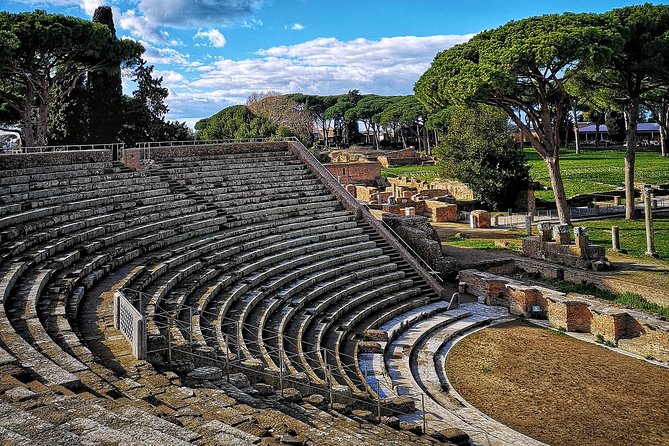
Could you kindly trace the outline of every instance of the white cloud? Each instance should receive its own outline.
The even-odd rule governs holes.
[[[242,25],[243,28],[248,28],[255,29],[263,26],[263,24],[262,20],[258,19],[252,19],[248,20],[245,20]]]
[[[206,31],[201,29],[192,37],[195,39],[208,39],[212,47],[220,48],[224,47],[226,43],[226,40],[224,36],[219,30],[215,29],[210,29]]]
[[[194,68],[190,80],[174,86],[168,99],[171,119],[191,118],[195,116],[209,116],[224,107],[234,104],[244,103],[249,94],[259,91],[299,92],[324,95],[344,93],[352,89],[358,89],[362,92],[386,95],[410,94],[416,81],[427,69],[438,52],[469,39],[473,35],[451,35],[422,37],[408,36],[385,38],[379,40],[357,39],[350,41],[340,41],[334,38],[321,38],[289,46],[279,46],[257,51],[256,58],[237,60],[221,58]]]
[[[286,29],[297,31],[300,31],[304,29],[304,27],[303,25],[298,23],[295,23],[291,25],[286,25],[285,28]]]
[[[354,88],[364,91],[382,94],[405,94],[411,92],[414,83],[429,66],[437,52],[469,39],[472,35],[447,35],[423,37],[408,36],[385,38],[379,40],[357,39],[345,42],[332,38],[320,38],[290,46],[279,46],[257,51],[259,58],[239,60],[221,59],[205,66],[212,68],[193,81],[193,85],[200,88],[227,89],[235,90],[247,86],[254,90],[275,90],[283,92],[301,92],[317,94],[332,94],[344,92]]]

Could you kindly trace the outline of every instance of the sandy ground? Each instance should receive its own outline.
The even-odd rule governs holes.
[[[580,341],[563,334],[518,321],[489,328],[469,336],[454,346],[447,360],[447,373],[454,387],[469,402],[493,418],[521,432],[554,446],[599,445],[669,445],[669,370],[613,352],[605,348]]]

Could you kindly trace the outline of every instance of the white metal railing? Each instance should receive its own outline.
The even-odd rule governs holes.
[[[114,327],[121,331],[131,346],[133,355],[137,359],[145,359],[147,347],[146,324],[146,318],[133,305],[125,296],[123,292],[119,290],[114,293]]]
[[[167,147],[201,145],[230,144],[252,143],[273,142],[297,141],[298,139],[294,137],[279,137],[257,138],[222,139],[220,140],[201,140],[169,141],[139,142],[135,144],[135,148],[148,148]]]
[[[108,143],[106,144],[91,144],[69,145],[36,146],[28,147],[16,147],[2,151],[0,151],[0,154],[21,154],[40,153],[63,152],[85,151],[98,150],[108,150],[117,151],[121,150],[125,147],[125,143]]]
[[[601,216],[607,216],[621,214],[625,214],[625,204],[618,205],[613,203],[599,202],[595,205],[575,207],[570,207],[570,215],[571,219],[576,219],[591,218]],[[520,228],[524,226],[527,213],[514,213],[509,215],[498,215],[492,218],[493,226],[513,228],[516,227]],[[537,211],[533,218],[533,222],[550,221],[556,221],[559,217],[556,209],[550,209]],[[669,196],[652,197],[652,210],[669,208]],[[635,203],[635,209],[644,210],[643,203]]]

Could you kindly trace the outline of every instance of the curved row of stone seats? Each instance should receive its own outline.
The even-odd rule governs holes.
[[[375,273],[385,271],[395,265],[387,265],[389,258],[385,256],[378,256],[379,250],[375,249],[352,252],[348,255],[327,258],[320,255],[316,261],[276,279],[266,286],[266,290],[271,290],[276,293],[271,298],[258,302],[254,302],[254,314],[244,315],[248,326],[257,328],[257,332],[250,332],[250,340],[257,345],[257,349],[270,369],[278,370],[278,364],[282,361],[279,357],[280,352],[278,346],[281,342],[279,338],[282,334],[278,319],[272,317],[279,308],[286,306],[296,293],[314,284],[347,273],[354,272],[365,275],[367,270]],[[290,366],[290,360],[283,361]]]
[[[406,328],[425,318],[448,310],[449,303],[445,301],[439,301],[426,304],[414,305],[410,307],[410,303],[400,307],[392,308],[384,313],[378,314],[364,327],[364,331],[373,330],[378,333],[377,337],[369,341],[363,340],[355,340],[354,356],[360,375],[367,384],[369,393],[384,398],[395,396],[393,384],[386,372],[383,354],[376,353],[362,352],[364,342],[374,342],[374,347],[384,352],[389,341],[393,339]]]
[[[164,210],[169,209],[170,199],[162,199],[160,195],[179,196],[183,206],[193,206],[182,214],[169,219],[167,214],[160,214],[159,207],[146,209],[147,219],[121,224],[126,214],[116,211],[107,232],[91,233],[89,237],[50,245],[52,239],[39,240],[33,237],[34,245],[18,254],[10,253],[0,270],[3,301],[0,309],[5,320],[0,324],[18,338],[10,340],[15,350],[5,348],[5,342],[0,343],[7,356],[14,355],[16,362],[29,365],[29,374],[49,384],[60,385],[48,379],[53,367],[59,367],[83,383],[84,388],[111,389],[107,394],[114,397],[149,398],[153,392],[163,393],[157,386],[143,386],[150,381],[139,380],[150,368],[140,362],[136,371],[126,375],[118,373],[127,368],[124,362],[109,369],[100,364],[100,349],[93,352],[85,346],[96,319],[89,319],[91,309],[98,311],[93,297],[101,287],[100,283],[109,273],[124,276],[126,271],[141,271],[140,265],[160,252],[167,254],[171,248],[181,244],[185,253],[191,251],[186,246],[195,239],[202,240],[211,234],[255,224],[266,224],[270,227],[289,218],[305,218],[321,211],[331,218],[340,206],[335,200],[325,200],[326,206],[299,202],[283,207],[285,212],[267,216],[265,207],[250,207],[245,209],[246,214],[234,221],[193,202],[193,197],[184,195],[167,182],[155,181],[145,190],[169,185],[170,189],[155,195],[136,196],[129,200],[154,199],[145,205],[162,205]],[[197,301],[188,296],[176,297],[176,290],[187,292],[188,282],[207,284],[216,277],[214,265],[222,264],[221,272],[235,273],[236,266],[244,267],[242,274],[251,279],[251,285],[257,287],[280,287],[293,285],[289,280],[300,280],[303,274],[318,271],[309,268],[316,257],[305,257],[315,252],[295,250],[287,245],[270,255],[271,260],[256,258],[271,252],[258,249],[261,254],[237,256],[246,263],[235,265],[216,257],[219,253],[208,254],[213,267],[188,269],[165,296],[176,311]],[[112,415],[99,417],[91,415],[88,419],[73,421],[68,430],[86,435],[100,435],[107,431],[120,440],[125,438],[113,422],[121,420]],[[360,231],[347,224],[341,231],[352,231],[347,242],[355,241],[356,245],[331,248],[359,252],[374,252],[377,256],[381,255]],[[190,254],[170,265],[167,271],[187,268],[200,262],[199,254]],[[301,241],[315,250],[325,248],[324,241],[304,234]],[[290,251],[305,263],[284,264],[278,254]],[[144,429],[140,436],[144,438],[153,435],[165,444],[180,444]],[[244,313],[255,318],[255,306]],[[67,230],[52,233],[55,237],[69,234]],[[77,382],[62,381],[62,384],[76,386]],[[351,213],[342,211],[341,215],[351,219]],[[232,274],[234,281],[239,281],[243,276]],[[86,311],[87,317],[79,319],[80,311]],[[106,385],[96,385],[95,380],[106,381]],[[71,220],[76,223],[82,218],[72,216]],[[25,237],[35,233],[24,229]],[[165,401],[169,401],[166,391]]]
[[[296,348],[294,352],[290,345],[288,351],[300,360],[299,364],[301,370],[314,380],[323,379],[324,359],[321,353],[321,344],[320,340],[324,330],[319,329],[326,329],[336,322],[338,317],[342,315],[352,307],[369,302],[374,299],[382,300],[386,295],[402,289],[410,289],[412,285],[412,280],[404,280],[404,272],[388,272],[383,274],[383,266],[376,268],[378,272],[374,275],[360,274],[355,273],[334,280],[306,293],[304,303],[300,302],[301,306],[299,312],[287,322],[289,326],[285,329],[295,340]],[[344,385],[349,383],[340,376],[338,382]],[[346,301],[337,309],[336,303]],[[394,264],[390,270],[396,269]]]
[[[367,394],[367,389],[364,381],[360,379],[356,364],[353,356],[344,353],[344,338],[357,323],[369,315],[411,300],[424,304],[430,300],[419,297],[420,293],[418,287],[394,293],[382,299],[371,302],[364,301],[350,306],[345,316],[333,316],[325,326],[319,325],[319,346],[323,345],[334,353],[336,368],[335,376],[339,376],[343,380],[358,393]],[[331,331],[332,322],[336,318],[339,325],[337,330]],[[327,338],[322,332],[328,333]]]
[[[241,264],[273,253],[287,247],[304,245],[317,239],[326,239],[332,236],[325,233],[331,228],[342,230],[341,234],[359,234],[359,230],[352,229],[353,224],[342,220],[342,216],[282,225],[276,225],[260,230],[228,236],[232,233],[213,235],[207,244],[202,245],[198,242],[182,247],[191,249],[179,249],[180,254],[147,269],[147,274],[144,280],[137,279],[127,286],[138,290],[146,290],[150,297],[149,304],[150,315],[154,311],[160,300],[181,280],[200,270],[204,265],[197,258],[204,260],[207,264],[216,265],[216,273],[205,271],[208,276],[235,268],[243,268],[258,267],[258,262],[242,267]],[[153,282],[166,273],[166,279],[150,287]],[[167,271],[186,264],[170,275]],[[215,251],[213,258],[216,264],[206,255]],[[225,261],[225,268],[220,264]],[[315,226],[320,223],[326,225]],[[291,239],[286,237],[297,237]]]
[[[255,270],[260,262],[263,271],[251,275],[250,283],[239,286],[233,285],[228,275],[219,276],[224,280],[212,281],[212,286],[204,287],[203,292],[207,296],[203,299],[208,305],[214,295],[223,296],[222,302],[213,312],[208,307],[197,312],[188,325],[195,325],[195,339],[201,342],[205,336],[202,333],[202,314],[218,313],[212,325],[216,328],[217,339],[215,344],[225,350],[229,348],[221,342],[225,334],[247,358],[261,359],[271,367],[277,363],[268,355],[262,355],[266,348],[262,348],[257,335],[258,330],[248,330],[248,335],[244,336],[245,328],[249,320],[264,320],[263,316],[255,316],[257,307],[263,308],[270,307],[264,303],[264,297],[270,294],[275,288],[265,286],[264,282],[278,273],[293,269],[298,266],[285,261],[285,253],[243,266],[236,271],[242,276],[248,276],[251,270]],[[231,179],[227,174],[235,173],[235,169],[228,169],[222,174],[221,169],[211,168],[209,161],[193,160],[191,166],[174,168],[161,162],[165,169],[176,175],[173,179],[182,180],[182,184],[194,184],[207,183]],[[170,298],[166,288],[173,289],[183,274],[176,272],[166,280],[167,287],[157,288],[161,301],[168,302],[181,314],[186,314],[180,308],[184,301],[182,297]],[[363,305],[369,300],[379,297],[384,292],[396,291],[392,286],[387,286],[384,290],[362,293],[354,305],[344,307],[348,309]],[[233,180],[249,180],[253,175],[233,176]],[[417,289],[401,296],[407,298],[421,291]],[[310,174],[300,165],[298,169],[303,171],[309,181]],[[268,201],[272,198],[271,188],[264,197]],[[395,286],[403,287],[413,283],[408,281]],[[308,255],[302,260],[306,263],[313,260]],[[386,304],[395,304],[398,300],[388,299]],[[249,212],[260,211],[261,207],[257,206]],[[279,259],[284,261],[269,267]],[[258,286],[262,287],[261,292],[253,289]],[[225,255],[219,256],[218,260],[226,259]],[[227,293],[221,283],[227,284]],[[193,165],[201,170],[193,171]],[[198,284],[199,279],[192,279]],[[206,270],[207,275],[212,273]],[[177,174],[174,169],[179,169]],[[155,310],[155,306],[150,309]]]
[[[243,323],[244,335],[239,337],[242,348],[247,354],[260,355],[263,361],[272,369],[276,369],[276,363],[272,357],[268,355],[262,336],[264,326],[249,320],[255,320],[259,321],[264,320],[264,308],[270,306],[271,302],[261,301],[256,294],[252,299],[244,303],[241,312],[239,319]],[[322,279],[328,276],[334,276],[367,265],[378,265],[379,259],[386,260],[382,257],[371,258],[372,262],[366,260],[362,262],[357,260],[379,253],[371,249],[358,250],[343,256],[335,256],[325,251],[308,256],[308,261],[300,262],[308,266],[297,270],[300,273],[312,271],[314,265],[321,267],[325,266],[331,268],[323,273],[313,275],[311,280],[315,282],[315,278]],[[364,270],[359,270],[360,275],[369,275],[368,271],[379,273],[386,269],[389,265],[383,265]],[[283,291],[281,295],[281,301],[285,302],[291,295]],[[273,282],[278,283],[287,281],[286,276],[280,276]],[[276,289],[276,285],[268,285],[261,288],[265,290],[271,290]],[[283,335],[279,330],[270,335],[278,338]],[[290,361],[286,360],[285,365],[290,368]],[[278,361],[278,350],[275,356]],[[289,280],[295,276],[288,276]],[[349,264],[344,262],[353,261]],[[277,339],[278,343],[282,342]]]
[[[336,226],[344,224],[351,221],[351,215],[343,210],[332,213],[325,213],[320,216],[303,216],[288,218],[279,223],[257,223],[244,228],[226,232],[220,236],[223,246],[240,243],[279,234],[286,234],[300,228],[306,228],[331,225]],[[192,300],[194,311],[194,327],[196,340],[201,344],[205,344],[204,338],[201,334],[199,319],[201,314],[217,314],[217,311],[211,311],[207,310],[211,301],[222,291],[224,286],[228,285],[233,279],[232,275],[223,274],[213,278],[206,283],[201,290],[195,293]],[[219,255],[204,256],[203,260],[209,263],[216,264]],[[218,239],[212,243],[219,243]]]
[[[374,247],[359,253],[366,257],[370,256],[374,259],[381,259],[381,263],[376,261],[368,267],[358,270],[346,269],[341,271],[341,274],[328,274],[319,277],[319,281],[310,282],[307,287],[300,286],[289,295],[288,302],[270,323],[268,327],[271,331],[267,334],[276,333],[272,344],[275,355],[279,352],[284,352],[284,364],[292,373],[304,372],[302,360],[294,365],[289,357],[300,358],[305,351],[310,352],[315,350],[316,346],[298,341],[298,333],[303,324],[303,319],[311,317],[314,313],[307,307],[327,300],[330,295],[341,300],[351,293],[362,290],[367,286],[374,286],[375,282],[369,283],[376,277],[396,270],[396,265],[388,262],[388,257],[382,255],[382,249]],[[320,380],[317,375],[312,373],[312,379]],[[294,340],[287,343],[283,340]]]
[[[14,355],[21,364],[29,367],[47,383],[72,387],[78,386],[79,380],[73,373],[85,370],[86,366],[65,352],[50,338],[40,320],[38,312],[41,297],[51,278],[59,269],[75,261],[79,254],[78,249],[89,236],[104,234],[104,230],[100,228],[70,236],[57,238],[61,234],[57,231],[46,232],[43,237],[33,238],[33,243],[27,243],[23,240],[19,240],[23,249],[16,250],[8,249],[3,243],[3,260],[10,266],[2,272],[2,297],[0,318],[2,319],[0,338],[4,347]],[[45,267],[44,263],[52,257],[68,248],[76,249],[53,264]],[[88,171],[85,165],[77,169],[78,178],[95,177],[97,166]],[[67,187],[62,188],[55,186],[50,189],[48,194],[40,196],[57,196],[60,190],[69,191]],[[29,182],[24,184],[29,189],[41,189],[32,187],[31,177],[25,175],[21,178]],[[11,175],[11,171],[3,171],[3,179],[18,178]],[[30,191],[20,198],[28,199],[35,198]],[[3,200],[8,201],[8,194],[3,194]],[[22,254],[20,263],[17,259],[17,254]],[[12,220],[11,215],[3,221]],[[35,245],[33,250],[24,250]],[[17,233],[31,233],[18,230]],[[20,181],[12,181],[17,186]],[[44,169],[35,169],[36,173]]]
[[[3,334],[3,344],[18,356],[21,363],[28,365],[47,382],[75,386],[79,383],[71,374],[89,370],[82,363],[63,350],[60,345],[65,344],[68,350],[76,350],[88,360],[92,358],[90,352],[81,346],[67,319],[57,317],[68,312],[65,300],[47,300],[47,311],[39,313],[39,304],[47,283],[52,276],[61,279],[68,274],[77,278],[69,284],[74,284],[83,278],[81,274],[59,273],[62,269],[72,266],[82,266],[81,270],[92,273],[93,269],[112,259],[112,255],[122,254],[127,249],[119,248],[119,244],[133,238],[132,244],[126,244],[136,250],[143,243],[136,238],[145,233],[152,233],[144,242],[149,243],[155,242],[163,235],[171,235],[174,231],[165,229],[205,217],[215,217],[213,212],[199,216],[193,214],[204,209],[202,205],[193,206],[194,200],[183,200],[175,204],[174,200],[156,200],[157,195],[151,194],[152,204],[140,206],[135,210],[106,218],[93,234],[97,236],[116,231],[113,236],[98,238],[93,245],[82,245],[88,238],[80,236],[61,240],[39,249],[39,240],[34,240],[38,248],[23,253],[23,258],[33,256],[34,272],[26,274],[10,299],[10,287],[3,287],[3,308],[8,310],[9,316],[3,312],[7,322]],[[67,248],[73,249],[70,254],[52,264],[52,268],[40,269],[40,265]],[[80,257],[83,252],[92,253],[105,247],[108,252],[104,255]],[[188,219],[166,218],[180,214],[188,214]],[[114,198],[123,196],[114,193],[119,190],[110,190],[106,193]],[[130,196],[130,200],[142,199],[148,195]],[[17,275],[12,275],[12,286],[18,281]],[[105,186],[119,186],[119,183],[107,182]],[[146,217],[129,218],[143,213]],[[124,254],[120,262],[130,259]],[[52,230],[49,234],[55,236],[60,234]],[[54,337],[62,344],[52,341]],[[160,184],[152,179],[151,184]],[[117,224],[112,220],[123,220]],[[88,281],[89,286],[95,281]],[[80,177],[84,176],[83,168]]]
[[[455,337],[484,325],[508,320],[508,310],[474,303],[461,305],[459,309],[442,312],[426,317],[418,317],[399,324],[395,320],[389,342],[384,347],[383,362],[376,359],[371,360],[374,370],[374,378],[390,378],[390,385],[386,384],[383,392],[412,398],[418,407],[423,394],[427,419],[430,425],[437,428],[447,427],[455,427],[466,431],[475,443],[486,443],[540,445],[541,443],[502,425],[472,407],[457,403],[450,397],[444,394],[443,384],[448,382],[439,378],[438,368],[442,368],[441,372],[445,378],[444,363],[437,365],[435,354],[446,344],[450,344]],[[419,414],[399,415],[402,420],[417,422],[421,419]]]

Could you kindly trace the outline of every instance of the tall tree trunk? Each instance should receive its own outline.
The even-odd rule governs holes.
[[[26,91],[25,101],[20,113],[23,129],[24,147],[31,147],[36,145],[33,121],[33,112],[34,90],[33,88],[29,86]]]
[[[576,105],[574,101],[572,101],[573,126],[574,135],[575,141],[575,152],[576,154],[580,154],[580,147],[579,128],[578,124],[577,115]]]
[[[42,92],[42,96],[39,101],[37,123],[37,130],[36,141],[39,146],[47,146],[47,133],[49,109],[48,104],[49,98],[47,89]]]
[[[600,124],[596,124],[595,142],[595,146],[594,147],[596,151],[599,147],[600,133]]]
[[[660,125],[659,132],[660,136],[659,137],[660,141],[661,155],[663,157],[667,156],[666,151],[666,145],[667,131],[664,125]]]
[[[637,143],[637,129],[639,105],[639,97],[632,98],[625,108],[625,119],[627,127],[626,132],[626,139],[627,145],[625,159],[625,218],[628,220],[634,220],[634,214],[635,192],[634,186],[635,170],[635,155]]]
[[[567,199],[561,175],[559,164],[559,158],[552,157],[544,158],[544,160],[550,176],[551,184],[555,197],[555,202],[558,213],[558,216],[561,224],[569,224],[571,221],[569,207],[567,203]]]

